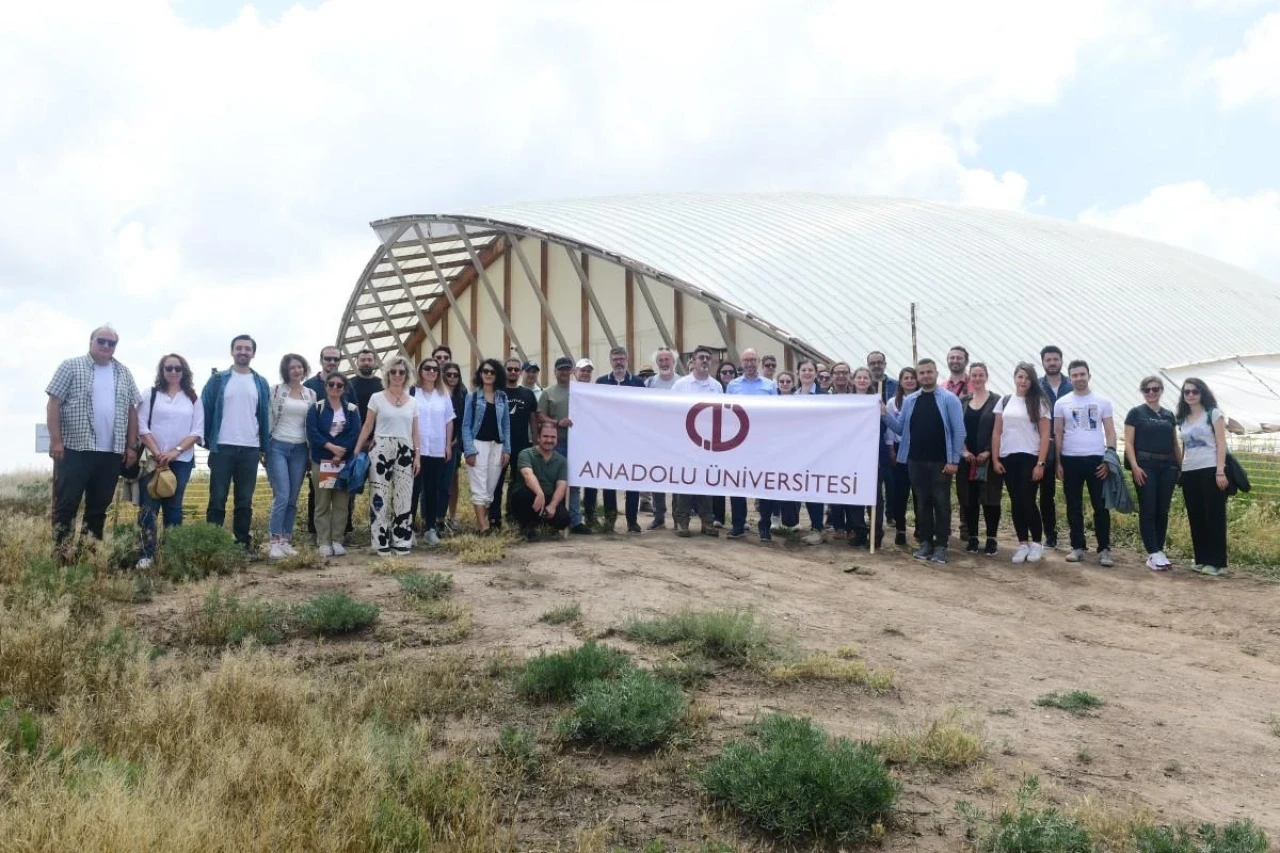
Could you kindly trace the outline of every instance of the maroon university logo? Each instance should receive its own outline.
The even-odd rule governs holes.
[[[740,405],[724,403],[702,402],[691,407],[686,418],[686,431],[691,441],[701,448],[715,452],[729,451],[738,447],[744,442],[749,432],[750,422],[747,413]],[[699,414],[706,409],[711,409],[711,438],[705,438],[699,433],[696,422]],[[738,420],[738,428],[735,434],[726,439],[724,435],[724,410],[730,411]]]

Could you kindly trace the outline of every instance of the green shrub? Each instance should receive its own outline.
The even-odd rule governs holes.
[[[318,596],[294,609],[293,618],[304,629],[314,633],[329,636],[353,632],[367,627],[375,621],[380,611],[376,604],[357,602],[345,593],[329,593]]]
[[[273,645],[282,642],[287,633],[287,610],[282,606],[260,600],[243,600],[231,594],[223,595],[216,585],[207,595],[201,607],[193,614],[186,631],[186,639],[194,644],[214,646],[235,646],[250,638],[262,645]]]
[[[573,624],[581,621],[581,605],[575,602],[551,609],[539,617],[539,622],[555,625],[568,624]]]
[[[758,828],[789,844],[811,839],[827,843],[848,843],[863,840],[882,828],[902,789],[890,776],[881,757],[871,745],[842,738],[832,739],[810,719],[771,714],[758,726],[755,741],[731,741],[701,775],[702,783],[711,796],[738,811]]]
[[[43,735],[42,727],[38,718],[29,710],[16,710],[12,699],[0,699],[0,751],[6,751],[15,755],[34,755],[38,752]]]
[[[1249,820],[1230,822],[1222,827],[1207,823],[1200,825],[1194,832],[1185,826],[1158,826],[1140,825],[1134,829],[1134,838],[1138,853],[1268,853],[1269,841],[1265,832]]]
[[[630,657],[624,652],[590,642],[576,648],[549,655],[543,654],[527,662],[524,671],[517,684],[517,691],[527,699],[538,701],[564,701],[572,698],[591,681],[615,677],[632,666]]]
[[[675,614],[646,619],[633,619],[624,626],[623,633],[628,639],[659,645],[680,645],[686,653],[697,653],[707,658],[727,661],[736,664],[744,664],[753,659],[773,656],[772,642],[768,629],[752,610],[730,610],[699,612],[685,610]]]
[[[187,524],[167,530],[157,551],[157,566],[162,576],[174,581],[202,579],[212,574],[226,575],[232,572],[244,564],[246,557],[244,550],[236,542],[231,532],[221,527],[206,523]]]
[[[414,572],[405,572],[394,576],[403,592],[413,598],[422,601],[435,601],[445,596],[452,590],[454,581],[452,574],[435,573],[424,575]]]
[[[510,767],[526,774],[532,775],[539,769],[540,761],[537,754],[535,736],[531,731],[507,724],[501,731],[498,740],[498,753]]]
[[[1090,711],[1105,705],[1105,701],[1089,692],[1081,690],[1076,690],[1065,693],[1050,693],[1038,699],[1036,705],[1044,707],[1051,707],[1066,711],[1075,715],[1085,715]]]
[[[1094,844],[1087,830],[1076,820],[1061,813],[1057,809],[1039,805],[1039,779],[1033,776],[1024,781],[1018,792],[1015,806],[1011,809],[1004,809],[993,817],[983,816],[967,802],[958,802],[956,808],[966,824],[966,835],[977,853],[1094,853]]]
[[[579,694],[572,711],[558,723],[558,734],[567,739],[607,745],[622,749],[635,750],[661,745],[671,738],[686,710],[686,699],[677,687],[640,669],[630,669],[616,679],[595,681],[586,685]]]

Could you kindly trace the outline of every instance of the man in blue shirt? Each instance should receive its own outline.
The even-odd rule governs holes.
[[[759,374],[759,359],[756,350],[748,348],[740,354],[740,364],[743,374],[731,380],[728,384],[725,393],[729,395],[773,395],[777,393],[775,383]],[[745,535],[747,508],[746,497],[730,497],[731,519],[731,530],[727,538],[738,539]],[[758,531],[761,542],[771,542],[770,528],[772,515],[777,505],[775,501],[761,498],[758,502],[760,517],[758,524]]]
[[[614,346],[609,353],[611,372],[598,378],[595,383],[619,386],[641,388],[645,387],[644,381],[630,373],[628,365],[628,350],[622,346]],[[628,533],[638,534],[643,532],[638,522],[639,491],[627,490],[625,494],[625,513]],[[612,532],[616,523],[617,515],[617,495],[615,490],[605,490],[603,498],[606,531]]]

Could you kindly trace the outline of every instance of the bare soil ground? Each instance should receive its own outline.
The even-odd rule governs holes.
[[[658,837],[682,846],[736,834],[732,818],[715,815],[691,779],[692,772],[753,718],[777,709],[811,716],[834,733],[863,738],[961,709],[984,733],[990,759],[983,767],[954,774],[904,773],[903,817],[884,842],[889,849],[956,850],[962,833],[953,805],[964,798],[980,806],[1004,800],[1024,775],[1037,774],[1066,803],[1090,794],[1112,805],[1147,806],[1160,821],[1254,819],[1274,840],[1280,837],[1280,741],[1269,724],[1280,712],[1280,587],[1241,577],[1213,580],[1183,572],[1153,576],[1134,554],[1119,552],[1115,569],[1066,564],[1060,551],[1038,566],[1012,566],[1007,543],[997,557],[954,555],[947,566],[919,563],[895,547],[873,556],[839,542],[819,546],[674,536],[670,530],[635,536],[597,536],[514,547],[501,565],[467,566],[441,552],[414,552],[409,567],[454,574],[453,599],[474,608],[470,636],[445,646],[371,557],[350,556],[320,569],[283,573],[263,563],[222,585],[241,594],[288,602],[336,589],[383,606],[379,624],[363,634],[335,642],[293,641],[277,648],[311,666],[509,653],[518,658],[575,644],[584,636],[604,636],[631,615],[691,609],[754,608],[800,648],[829,651],[857,645],[870,666],[895,670],[897,690],[879,697],[842,683],[776,685],[749,671],[723,671],[692,693],[708,717],[690,743],[655,754],[629,755],[565,748],[535,784],[511,787],[505,804],[523,849],[571,849],[585,828],[598,827],[610,844],[637,845]],[[457,720],[445,734],[446,746],[483,757],[504,723],[519,721],[540,731],[546,745],[555,711],[526,708],[507,691],[490,711]],[[138,625],[160,643],[172,638],[209,588],[204,583],[168,591],[135,610]],[[1086,689],[1107,703],[1091,716],[1077,716],[1034,704],[1047,692]],[[537,621],[548,609],[580,602],[586,626],[553,626]],[[656,662],[668,653],[610,638],[643,661]],[[736,835],[748,848],[762,843],[747,831]]]

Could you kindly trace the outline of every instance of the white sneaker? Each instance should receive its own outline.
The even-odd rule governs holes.
[[[345,556],[346,552],[345,547],[339,542],[334,542],[329,545],[333,556],[338,557]]]
[[[1146,561],[1147,568],[1155,572],[1161,572],[1165,570],[1165,565],[1160,562],[1158,553],[1154,553],[1149,555]]]
[[[1068,563],[1078,563],[1082,561],[1084,557],[1084,549],[1072,549],[1065,559]]]
[[[281,541],[280,546],[285,556],[297,556],[297,552],[289,541]]]
[[[824,540],[823,534],[821,531],[815,530],[805,536],[802,541],[807,545],[818,545],[822,544]]]
[[[1114,566],[1114,561],[1112,557],[1110,549],[1103,549],[1099,551],[1098,558],[1098,562],[1100,566],[1109,568]]]
[[[284,557],[285,553],[280,542],[272,542],[267,553],[268,560],[276,560]]]
[[[1030,547],[1026,544],[1020,544],[1012,556],[1012,563],[1017,564],[1021,564],[1026,562],[1030,554]]]
[[[1172,566],[1171,562],[1164,552],[1161,550],[1154,555],[1155,559],[1158,561],[1159,565],[1166,568]]]
[[[321,556],[326,558],[334,556],[334,552],[331,545],[326,544],[319,547],[319,552]]]
[[[151,558],[143,557],[137,561],[136,568],[140,570],[146,570],[151,568],[153,562]]]
[[[1043,557],[1044,547],[1041,543],[1032,543],[1030,546],[1027,561],[1033,563],[1041,561]]]
[[[425,542],[428,547],[436,547],[441,543],[437,532],[433,529],[429,529],[424,536]]]

